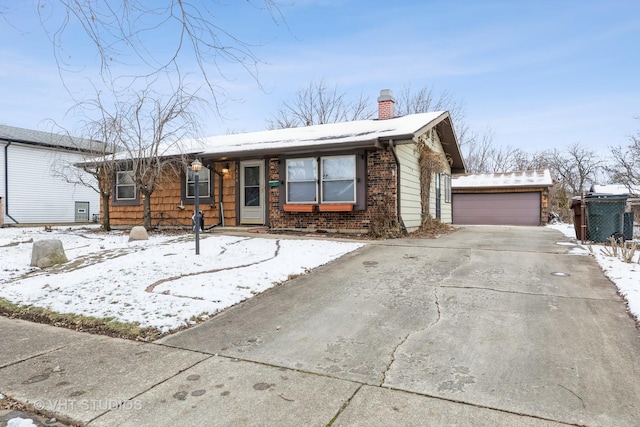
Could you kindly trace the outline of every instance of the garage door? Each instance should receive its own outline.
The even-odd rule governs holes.
[[[468,194],[453,194],[453,223],[462,225],[469,224],[498,225],[540,225],[540,216],[541,212],[540,205],[541,194],[537,192],[530,192],[526,193],[502,193]]]

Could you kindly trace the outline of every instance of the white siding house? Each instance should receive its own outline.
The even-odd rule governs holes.
[[[41,224],[87,222],[100,215],[100,202],[98,193],[86,186],[69,183],[54,172],[64,165],[69,165],[86,160],[86,149],[90,147],[85,140],[50,133],[5,126],[0,126],[0,193],[4,214],[0,221],[0,225],[25,224]]]

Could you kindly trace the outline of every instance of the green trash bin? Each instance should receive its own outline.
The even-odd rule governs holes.
[[[622,235],[624,230],[624,214],[626,202],[628,195],[618,195],[600,194],[592,193],[585,197],[587,224],[589,239],[593,242],[607,242],[612,235],[617,234]]]

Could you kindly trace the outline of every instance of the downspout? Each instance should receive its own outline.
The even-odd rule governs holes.
[[[9,210],[9,193],[8,170],[8,148],[13,142],[8,140],[4,148],[4,152],[5,184],[5,210],[4,214],[13,221],[17,224],[20,224],[17,220],[10,215]]]
[[[396,179],[397,209],[397,215],[399,224],[404,234],[407,234],[407,230],[401,215],[401,210],[400,177],[400,161],[395,147],[393,141],[393,139],[389,139],[389,146],[394,157],[396,164],[397,175]]]
[[[220,226],[224,227],[225,225],[224,219],[223,196],[223,174],[219,172],[215,169],[215,165],[214,164],[213,171],[218,177],[219,199],[218,203],[219,213],[219,222],[210,228]]]
[[[223,174],[221,173],[217,175],[219,175],[219,219],[218,225],[225,227],[224,215],[223,198]]]

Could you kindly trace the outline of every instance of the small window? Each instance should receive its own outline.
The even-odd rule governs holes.
[[[286,180],[287,184],[286,195],[286,203],[316,203],[318,198],[317,195],[317,162],[315,158],[304,158],[302,159],[288,159],[286,162]]]
[[[209,168],[203,167],[199,173],[199,198],[207,198],[211,197],[210,172]],[[195,175],[193,171],[189,168],[187,169],[186,190],[186,197],[190,199],[195,198]]]
[[[134,173],[131,169],[127,171],[121,171],[116,173],[116,200],[124,201],[129,200],[136,200],[137,196],[136,191],[136,187],[134,177]]]
[[[355,191],[356,187],[356,157],[352,155],[350,156],[339,156],[325,157],[321,159],[322,177],[321,193],[322,195],[322,203],[355,203],[356,195]]]
[[[451,195],[452,191],[451,186],[451,176],[447,174],[443,174],[444,187],[445,199],[445,203],[451,203]]]

